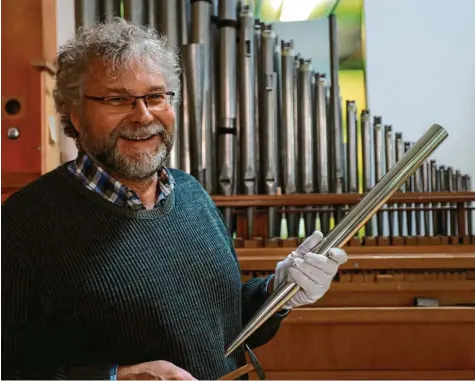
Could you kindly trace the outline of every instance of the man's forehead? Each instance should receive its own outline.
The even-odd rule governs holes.
[[[86,86],[102,90],[106,90],[111,92],[134,93],[138,91],[155,92],[167,91],[164,77],[161,73],[151,69],[148,65],[142,65],[135,63],[122,68],[118,68],[103,61],[97,62],[91,65]]]

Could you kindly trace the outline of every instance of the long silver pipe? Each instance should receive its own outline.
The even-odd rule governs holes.
[[[147,9],[146,4],[144,0],[124,0],[124,18],[132,23],[140,26],[143,25],[148,24]]]
[[[375,186],[343,219],[311,252],[327,255],[330,249],[336,247],[341,247],[367,222],[376,211],[384,205],[387,201],[449,135],[441,125],[433,124],[399,162],[395,164]],[[300,287],[294,283],[284,281],[250,320],[238,336],[229,346],[226,351],[227,357],[237,348],[266,321],[299,291]]]
[[[205,151],[206,149],[206,139],[202,139],[205,135],[203,119],[208,115],[207,110],[207,105],[209,105],[209,89],[205,84],[206,70],[205,66],[207,50],[203,44],[192,43],[181,46],[181,51],[183,59],[184,71],[186,78],[188,109],[190,117],[190,121],[189,125],[190,129],[190,173],[202,184],[206,183],[205,175],[206,165]]]
[[[202,146],[199,147],[203,152],[204,165],[203,170],[204,177],[201,181],[204,188],[210,194],[215,194],[216,173],[215,164],[216,155],[215,134],[213,123],[214,119],[214,115],[212,98],[214,93],[214,85],[212,71],[212,53],[213,55],[211,32],[212,27],[210,21],[211,20],[212,6],[209,1],[193,1],[191,4],[191,42],[202,44],[205,50],[204,61],[204,85],[206,98],[203,101],[202,134]],[[187,81],[192,79],[187,75]]]
[[[257,192],[256,184],[257,176],[256,165],[256,134],[254,114],[255,81],[254,72],[255,59],[254,40],[254,21],[252,9],[248,6],[244,6],[240,14],[239,47],[239,98],[240,136],[242,189],[244,194],[253,195]],[[247,238],[251,239],[253,235],[254,209],[251,207],[247,209]]]
[[[219,100],[217,132],[218,144],[218,160],[217,167],[219,190],[222,195],[231,195],[236,194],[237,188],[237,157],[236,153],[237,149],[237,95],[236,79],[237,59],[237,48],[236,44],[237,38],[237,5],[236,0],[219,1],[219,19],[218,23],[219,35],[219,75],[218,79],[219,91]],[[232,208],[224,208],[224,217],[230,230],[233,231],[232,224]]]
[[[374,154],[375,176],[375,183],[381,180],[383,176],[384,172],[383,165],[383,133],[382,118],[378,116],[373,117],[374,130],[373,134],[374,140]],[[384,236],[384,226],[383,219],[384,215],[382,211],[379,211],[375,216],[375,220],[376,236]]]
[[[330,99],[329,106],[330,126],[329,130],[330,144],[330,152],[331,154],[329,162],[331,166],[331,191],[338,194],[343,193],[345,184],[344,173],[344,165],[345,167],[341,117],[341,107],[339,85],[339,64],[337,22],[335,13],[329,16],[330,57]],[[337,223],[341,220],[342,206],[336,206],[335,219]]]
[[[390,169],[394,164],[394,157],[393,132],[391,125],[386,125],[384,128],[385,152],[385,165],[386,171]],[[393,209],[396,204],[392,205],[387,205],[384,207],[388,209],[387,215],[388,217],[389,237],[395,237],[395,229],[396,225],[394,223],[394,212],[390,209]]]
[[[260,79],[262,103],[261,116],[262,123],[260,132],[261,156],[261,173],[265,194],[276,194],[279,180],[278,140],[277,119],[277,74],[274,70],[274,53],[276,36],[270,25],[262,25],[261,38],[261,52],[262,76]],[[268,231],[269,239],[278,236],[278,232],[277,215],[274,207],[269,208]]]
[[[260,167],[261,163],[260,144],[260,126],[262,119],[261,112],[262,114],[262,98],[261,86],[260,84],[262,79],[261,74],[262,61],[261,58],[261,24],[258,20],[254,20],[254,79],[255,83],[254,90],[254,116],[255,138],[256,166],[256,191],[258,195],[262,192],[261,171]]]
[[[101,19],[104,20],[108,21],[112,20],[113,17],[120,17],[120,14],[121,0],[101,0]],[[90,4],[94,4],[94,2],[89,2]]]
[[[437,164],[436,160],[430,160],[430,169],[431,191],[434,192],[440,192],[439,186],[440,186],[438,181],[437,172]],[[434,236],[440,235],[439,222],[439,214],[438,209],[440,209],[440,203],[435,203],[431,205],[435,208],[432,211],[432,231]]]
[[[75,15],[76,29],[80,27],[89,28],[94,26],[99,21],[100,11],[99,3],[97,1],[83,0],[75,0]]]
[[[179,168],[187,173],[191,173],[190,160],[190,120],[188,96],[187,81],[185,70],[182,70],[181,76],[182,82],[182,93],[180,105],[180,124],[177,129],[181,136],[179,140],[180,147],[179,151],[180,155],[180,159]],[[189,32],[190,8],[187,0],[180,0],[179,22],[180,24],[180,37],[181,41],[180,46],[188,44],[189,40]]]
[[[407,236],[411,236],[415,235],[414,230],[414,217],[415,211],[413,210],[414,208],[414,203],[410,203],[407,207],[409,210],[406,211],[407,229]],[[414,175],[409,178],[405,185],[406,187],[406,192],[414,192],[415,190],[415,177]],[[411,149],[413,143],[411,142],[404,142],[404,151],[407,152]]]
[[[440,234],[444,236],[449,235],[449,213],[448,209],[450,205],[449,203],[442,203],[442,210],[440,214],[440,226],[441,230]],[[447,187],[446,174],[445,176],[446,170],[445,165],[440,165],[438,171],[437,175],[440,188],[440,191],[445,192],[448,190]]]
[[[330,178],[328,158],[329,157],[328,146],[328,130],[327,107],[326,95],[327,89],[327,84],[326,75],[319,73],[314,73],[314,88],[315,99],[314,97],[315,111],[314,126],[316,137],[316,188],[317,192],[325,194],[330,192],[330,186],[329,182]],[[322,213],[319,214],[321,225],[321,230],[323,234],[328,234],[330,227],[330,216],[326,206],[321,207]]]
[[[370,110],[362,110],[361,115],[361,123],[362,145],[363,171],[363,193],[367,193],[372,189],[373,185],[373,172],[374,174],[372,156],[373,158],[373,145]],[[374,220],[373,216],[366,225],[365,235],[371,237],[374,235],[373,230]]]
[[[180,35],[181,29],[179,11],[185,11],[180,9],[181,8],[179,0],[164,0],[157,2],[153,0],[148,0],[148,19],[149,25],[155,27],[158,31],[167,36],[167,46],[175,52],[182,43],[182,40]],[[172,168],[180,168],[180,156],[181,140],[184,134],[181,129],[183,115],[180,111],[180,107],[178,104],[175,114],[176,114],[176,125],[177,127],[176,142],[173,146],[168,159],[168,165]]]
[[[404,143],[402,133],[396,131],[395,136],[395,159],[397,163],[404,155]],[[398,235],[401,237],[406,235],[404,227],[404,220],[406,213],[403,209],[407,206],[404,204],[400,204],[399,207],[397,222],[398,222]],[[403,184],[401,188],[401,192],[405,192],[406,188],[406,184]]]
[[[283,187],[285,194],[293,194],[298,192],[299,171],[298,164],[298,131],[294,113],[294,77],[295,63],[294,65],[295,54],[293,50],[292,41],[288,42],[282,41],[281,54],[282,84],[282,123],[283,137],[281,147]],[[291,213],[287,216],[288,224],[288,229],[291,236],[297,236],[298,232],[297,213]]]
[[[432,192],[431,181],[430,164],[428,160],[427,160],[422,167],[423,169],[422,173],[423,187],[423,192]],[[424,222],[424,230],[425,236],[432,236],[431,221],[431,211],[426,209],[423,213],[424,219],[423,224]],[[425,204],[431,209],[432,204]]]
[[[346,158],[347,192],[352,193],[358,193],[358,175],[357,168],[358,170],[357,155],[357,109],[356,102],[352,100],[346,101],[346,122],[347,126],[346,131],[347,143]]]
[[[301,169],[301,192],[309,194],[316,192],[315,181],[315,134],[313,122],[312,107],[312,81],[313,75],[311,61],[307,60],[301,59],[298,74],[298,121],[299,141],[298,152],[300,153],[299,158]],[[311,235],[314,230],[315,224],[315,215],[311,212],[305,212],[305,218],[306,236]]]

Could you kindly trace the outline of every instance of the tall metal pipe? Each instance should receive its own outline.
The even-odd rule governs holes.
[[[357,146],[357,109],[356,102],[352,100],[346,101],[346,121],[347,125],[346,132],[346,141],[347,149],[346,156],[347,166],[346,164],[347,172],[347,192],[354,193],[358,193],[359,189],[358,184],[358,174],[357,167],[358,169]]]
[[[187,11],[181,8],[181,0],[163,0],[157,3],[155,0],[148,0],[148,24],[153,27],[154,27],[161,33],[167,36],[167,46],[176,52],[180,45],[183,44],[181,36],[181,15],[178,13]],[[185,116],[180,111],[180,106],[177,105],[176,113],[177,140],[170,152],[168,160],[168,165],[173,168],[180,168],[180,149],[182,145],[181,141],[184,135],[183,131],[181,130],[182,122],[181,118]]]
[[[372,131],[370,117],[370,110],[362,110],[361,115],[361,123],[362,145],[363,173],[363,192],[366,193],[372,189],[373,185],[373,172],[374,174],[372,158],[373,154],[373,146]],[[367,221],[365,232],[366,236],[373,236],[374,217]]]
[[[458,231],[456,211],[456,204],[450,203],[449,217],[450,231],[450,236],[454,236],[458,235]],[[454,177],[454,170],[452,166],[447,166],[446,172],[446,176],[447,192],[455,192]]]
[[[415,215],[414,207],[414,203],[407,204],[408,209],[406,213],[407,225],[407,235],[410,236],[417,234],[415,232],[414,213]],[[413,174],[406,183],[406,192],[415,192],[415,177]],[[412,142],[404,142],[404,149],[407,153],[411,148],[413,144]]]
[[[431,186],[430,169],[430,164],[428,160],[422,165],[422,174],[423,192],[431,192],[432,190]],[[425,236],[432,236],[431,221],[431,210],[423,210],[423,224],[424,232]],[[432,204],[429,203],[423,206],[423,208],[428,207],[430,208]]]
[[[124,18],[132,23],[136,25],[144,25],[148,23],[148,19],[146,1],[144,0],[124,0]],[[91,0],[86,0],[89,1]]]
[[[206,96],[203,107],[202,128],[202,144],[200,148],[203,152],[204,163],[202,185],[209,194],[215,194],[216,189],[215,185],[217,177],[215,160],[216,158],[215,132],[213,123],[214,119],[213,105],[214,84],[212,72],[212,52],[211,25],[210,23],[212,10],[212,6],[209,1],[201,0],[191,2],[191,42],[202,44],[205,51],[203,64],[204,68],[204,74],[203,85],[205,89],[204,93]],[[189,75],[186,80],[190,80]]]
[[[202,184],[206,184],[206,159],[205,155],[206,145],[206,136],[205,125],[202,120],[208,115],[207,110],[207,105],[209,105],[209,88],[205,85],[206,71],[205,65],[207,52],[206,47],[202,44],[191,43],[181,47],[185,74],[186,78],[188,107],[190,118],[190,173]]]
[[[113,19],[112,18],[116,17],[120,17],[121,7],[121,0],[101,0],[100,6],[101,20],[109,21]],[[93,2],[88,2],[91,3],[95,3]]]
[[[393,134],[392,125],[385,125],[384,129],[385,151],[385,168],[387,172],[394,164],[394,159]],[[395,216],[393,210],[396,204],[392,205],[385,205],[385,208],[388,210],[387,214],[388,218],[389,237],[395,237],[395,227],[398,225],[395,225],[394,220]]]
[[[99,21],[100,11],[99,3],[97,1],[83,0],[75,0],[75,15],[76,29],[80,27],[89,28],[94,26]]]
[[[254,78],[255,82],[254,91],[254,117],[255,137],[256,167],[256,190],[257,194],[261,193],[263,188],[260,180],[261,178],[261,165],[260,142],[260,130],[262,106],[262,90],[261,82],[262,78],[261,69],[262,65],[261,54],[261,24],[259,20],[254,20]]]
[[[297,125],[295,124],[294,107],[294,59],[295,55],[292,46],[292,41],[288,42],[282,41],[281,53],[282,83],[282,110],[283,118],[282,122],[283,128],[283,138],[281,155],[282,159],[282,171],[283,187],[285,194],[293,194],[298,192],[299,171],[298,164],[298,132]],[[297,236],[297,215],[291,212],[287,217],[289,229],[291,236]]]
[[[314,146],[315,138],[313,124],[311,88],[312,88],[312,68],[310,60],[301,59],[298,74],[298,116],[299,146],[298,151],[300,155],[299,160],[301,168],[301,192],[306,193],[313,193],[316,191],[315,184],[315,167],[314,169],[315,160],[314,155],[315,151]],[[315,214],[311,212],[305,212],[305,216],[306,236],[311,235],[314,230]]]
[[[180,145],[179,151],[180,157],[179,168],[187,173],[191,173],[190,150],[190,119],[187,82],[185,70],[182,70],[181,74],[182,88],[182,98],[180,103],[179,118],[180,124],[177,129],[179,134],[181,135],[178,141]],[[187,0],[180,0],[179,7],[180,41],[180,46],[188,44],[190,37],[189,29],[190,17],[190,8]]]
[[[337,40],[338,40],[337,31],[337,21],[335,13],[329,16],[330,57],[330,77],[331,81],[330,94],[330,131],[329,135],[331,139],[331,147],[330,151],[332,155],[330,162],[331,168],[331,183],[332,187],[331,191],[338,194],[343,192],[344,188],[344,174],[343,170],[344,164],[343,155],[342,138],[341,117],[340,119],[341,109],[338,78],[339,72],[339,58]],[[341,217],[342,211],[340,206],[337,205],[335,219],[338,224]]]
[[[470,237],[474,234],[473,225],[473,217],[474,211],[471,209],[472,205],[472,201],[467,204],[468,209],[469,208],[467,211],[467,233]],[[472,189],[471,176],[467,175],[464,176],[465,185],[464,190],[467,191],[472,191]]]
[[[383,149],[383,133],[382,118],[376,115],[373,119],[373,125],[374,133],[373,131],[374,141],[374,153],[375,175],[375,182],[380,181],[383,176],[384,172]],[[376,236],[383,236],[384,233],[383,228],[384,223],[383,220],[384,215],[382,211],[379,211],[375,216],[375,220]]]
[[[219,32],[219,73],[218,82],[219,88],[218,95],[218,114],[219,116],[217,126],[218,150],[218,181],[220,193],[224,195],[231,195],[236,194],[237,186],[237,157],[236,153],[237,149],[237,127],[236,123],[237,115],[237,102],[236,71],[237,67],[236,63],[237,59],[237,4],[236,0],[219,1],[219,13],[217,25]],[[224,216],[230,229],[232,225],[231,207],[224,210]]]
[[[448,133],[439,125],[433,124],[402,159],[391,168],[387,173],[363,199],[357,204],[352,209],[344,218],[312,251],[327,256],[330,249],[336,247],[341,247],[359,230],[376,211],[384,205],[387,201],[447,137]],[[252,318],[237,337],[229,346],[226,351],[227,357],[237,348],[268,319],[299,291],[300,287],[295,283],[284,281],[267,300]]]
[[[440,190],[439,185],[437,179],[437,165],[436,160],[430,160],[430,174],[431,192],[439,192]],[[433,203],[432,205],[434,209],[432,211],[432,232],[434,236],[440,235],[439,218],[439,213],[438,209],[440,209],[440,203]]]
[[[257,193],[256,149],[256,134],[254,114],[255,83],[254,74],[255,59],[254,38],[254,24],[253,13],[249,6],[244,6],[240,14],[239,47],[239,99],[240,133],[241,139],[240,144],[241,152],[240,156],[241,162],[241,169],[242,187],[244,194],[253,195]],[[247,221],[248,227],[247,236],[250,240],[253,236],[254,208],[247,208]]]
[[[404,147],[404,143],[402,133],[396,131],[395,136],[395,161],[398,162],[403,157],[405,152]],[[399,208],[397,220],[398,228],[398,236],[406,236],[404,226],[405,226],[404,222],[406,214],[404,210],[407,206],[404,204],[399,204]],[[406,190],[406,184],[402,184],[400,191],[405,192]]]
[[[448,209],[450,205],[449,203],[443,203],[440,221],[441,235],[445,236],[449,235],[450,228],[449,217],[449,213]],[[448,187],[446,175],[446,169],[444,165],[440,165],[438,171],[438,178],[440,185],[440,190],[444,192],[448,191]]]
[[[278,158],[279,154],[277,140],[278,133],[277,128],[277,76],[274,70],[274,56],[275,34],[270,25],[261,25],[261,61],[262,75],[260,79],[262,106],[261,113],[262,123],[260,127],[261,161],[261,173],[263,186],[265,194],[276,194],[278,185],[279,175],[279,162]],[[269,208],[268,227],[268,235],[270,239],[278,236],[278,230],[277,217],[275,208]]]
[[[330,193],[329,178],[330,175],[328,159],[329,155],[328,148],[328,131],[327,108],[326,94],[327,90],[327,84],[326,75],[319,73],[315,73],[314,78],[314,83],[315,89],[314,93],[315,115],[314,121],[316,138],[316,190],[320,193]],[[327,234],[330,229],[330,217],[326,206],[321,207],[322,213],[320,214],[321,230],[323,234]]]

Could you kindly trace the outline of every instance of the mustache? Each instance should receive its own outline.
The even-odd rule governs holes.
[[[166,128],[162,124],[158,123],[156,123],[146,126],[141,126],[139,127],[130,125],[125,125],[117,128],[112,134],[111,139],[115,140],[119,137],[130,139],[146,139],[152,137],[150,136],[159,135],[162,137],[166,136],[167,132]]]

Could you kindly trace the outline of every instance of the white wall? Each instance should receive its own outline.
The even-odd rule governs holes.
[[[384,124],[392,124],[395,130],[402,132],[405,140],[416,141],[433,122],[438,123],[448,130],[449,136],[433,155],[439,164],[450,165],[472,176],[472,189],[475,182],[475,0],[365,0],[367,52],[367,85],[368,103],[372,114],[382,114]]]

